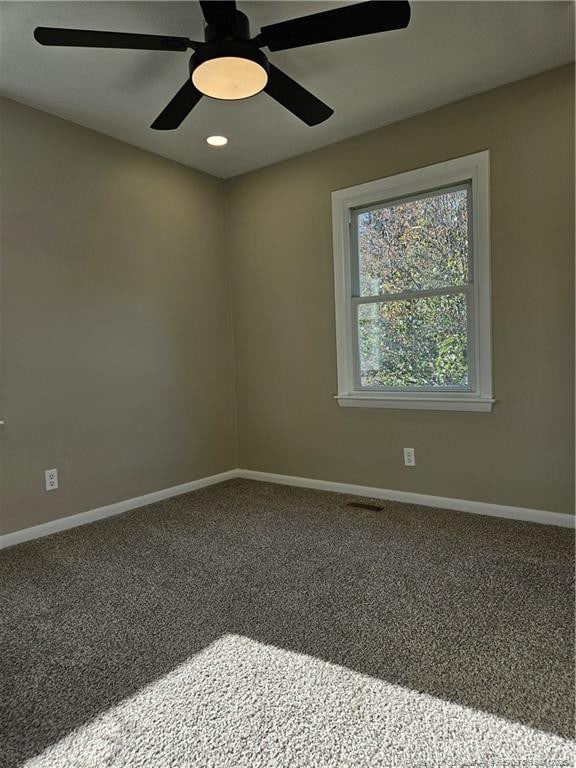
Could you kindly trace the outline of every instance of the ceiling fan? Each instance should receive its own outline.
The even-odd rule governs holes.
[[[34,37],[41,45],[174,51],[194,50],[189,66],[191,75],[150,127],[157,130],[177,129],[204,95],[217,99],[234,100],[247,98],[264,91],[309,126],[321,123],[334,114],[332,109],[271,63],[261,49],[265,47],[274,52],[336,40],[405,28],[410,20],[410,5],[407,1],[385,2],[362,2],[266,26],[252,39],[250,35],[249,21],[246,15],[237,9],[234,0],[199,0],[205,20],[204,43],[182,37],[44,27],[34,29]]]

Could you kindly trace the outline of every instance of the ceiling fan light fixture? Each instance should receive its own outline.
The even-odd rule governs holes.
[[[226,41],[207,44],[193,55],[190,62],[190,72],[193,85],[203,94],[212,98],[223,100],[241,100],[258,94],[266,87],[268,80],[268,62],[264,54],[258,49],[241,41]]]
[[[237,100],[247,98],[255,95],[262,91],[267,84],[268,78],[266,71],[258,64],[250,60],[237,57],[221,57],[204,62],[192,72],[192,82],[199,91],[205,95],[214,98],[224,100]]]

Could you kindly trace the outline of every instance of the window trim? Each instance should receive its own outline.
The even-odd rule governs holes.
[[[473,411],[491,412],[493,403],[491,333],[489,194],[489,150],[332,192],[332,218],[333,232],[338,392],[335,396],[340,406]],[[354,300],[352,289],[351,243],[354,232],[353,224],[359,210],[403,198],[414,198],[432,191],[465,183],[471,183],[471,253],[473,308],[468,335],[474,352],[470,367],[475,379],[471,389],[403,390],[358,388],[355,382],[357,348],[353,323],[358,302]],[[403,292],[398,298],[410,298],[409,292]]]

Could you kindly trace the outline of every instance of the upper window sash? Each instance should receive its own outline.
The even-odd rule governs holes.
[[[444,287],[464,286],[473,283],[474,279],[473,226],[473,210],[472,179],[465,179],[462,183],[447,185],[423,190],[416,194],[406,195],[378,201],[371,204],[350,208],[349,212],[350,234],[350,264],[352,297],[365,299],[376,295],[385,296],[395,296],[402,298],[400,293],[362,294],[360,285],[361,273],[359,239],[359,217],[363,214],[385,209],[408,203],[440,196],[461,191],[466,191],[468,236],[467,259],[467,279],[459,283],[453,282],[430,289],[406,289],[402,294],[411,291],[415,294],[426,295],[426,291],[440,291],[436,294],[431,293],[427,295],[438,295]]]

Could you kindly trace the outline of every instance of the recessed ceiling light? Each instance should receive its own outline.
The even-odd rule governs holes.
[[[216,147],[220,147],[225,146],[228,142],[228,138],[224,136],[217,135],[213,135],[206,138],[206,142],[211,146]]]

